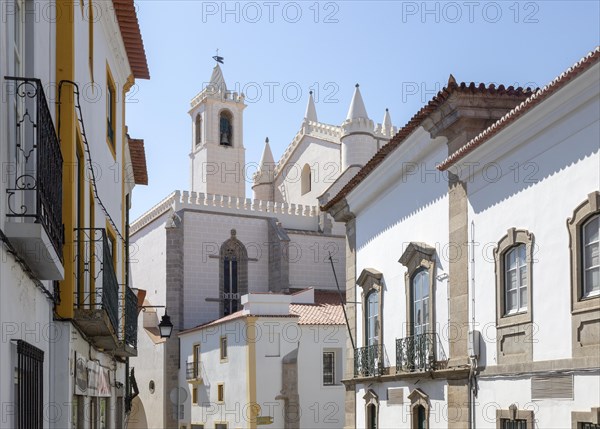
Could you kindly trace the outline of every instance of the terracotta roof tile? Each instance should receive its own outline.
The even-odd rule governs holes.
[[[133,139],[129,138],[129,148],[135,184],[144,185],[148,185],[148,177],[146,161],[144,144],[144,140],[140,139]]]
[[[113,0],[116,15],[129,62],[132,72],[135,78],[144,79],[149,79],[150,77],[144,46],[141,34],[135,7],[133,0]]]
[[[536,91],[529,88],[525,89],[521,87],[515,88],[512,85],[507,88],[503,85],[496,87],[493,83],[486,87],[483,83],[477,85],[473,82],[468,84],[464,82],[457,84],[453,76],[451,74],[447,86],[440,91],[410,119],[408,123],[364,165],[355,176],[326,204],[321,206],[321,210],[326,211],[341,200],[355,188],[391,153],[411,134],[421,125],[428,116],[439,108],[453,93],[473,93],[502,95],[514,97],[520,97],[532,94]]]
[[[438,167],[439,170],[445,170],[504,129],[519,119],[519,118],[549,97],[600,60],[600,45],[586,56],[572,66],[553,80],[541,90],[532,95],[470,141],[443,161]]]
[[[291,312],[298,315],[300,317],[298,323],[300,325],[341,325],[345,324],[342,306],[340,305],[320,304],[291,304],[290,307]]]

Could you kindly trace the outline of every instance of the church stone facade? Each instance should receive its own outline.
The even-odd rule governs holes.
[[[214,67],[209,85],[192,99],[190,113],[193,132],[190,157],[190,190],[173,192],[134,222],[130,229],[133,286],[145,294],[145,305],[164,305],[175,327],[171,339],[159,339],[155,327],[165,309],[148,308],[139,320],[139,358],[131,360],[140,393],[134,401],[129,427],[176,428],[182,407],[190,398],[178,383],[179,347],[178,332],[215,320],[241,309],[240,296],[249,293],[292,293],[300,289],[337,290],[329,254],[341,288],[345,289],[345,226],[318,209],[318,197],[335,189],[354,175],[396,132],[387,110],[382,124],[375,124],[368,116],[358,84],[346,118],[339,127],[318,122],[314,101],[311,94],[300,129],[279,160],[275,162],[267,138],[258,170],[253,177],[253,198],[245,198],[245,174],[246,166],[243,130],[244,95],[228,90],[219,64]]]

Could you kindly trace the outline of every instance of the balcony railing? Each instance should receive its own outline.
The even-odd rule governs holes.
[[[197,361],[193,361],[191,362],[187,362],[186,371],[186,379],[189,381],[193,381],[201,379],[201,363]]]
[[[77,250],[75,264],[76,275],[75,309],[81,312],[104,311],[109,318],[113,334],[118,334],[119,330],[119,287],[113,262],[112,250],[105,229],[99,228],[81,228],[76,230]]]
[[[355,349],[354,364],[354,373],[356,377],[363,377],[378,376],[383,374],[385,366],[385,350],[383,345],[373,345]]]
[[[62,221],[62,177],[63,161],[58,138],[40,79],[13,77],[5,77],[7,81],[15,85],[6,89],[6,93],[10,95],[8,107],[9,113],[9,162],[6,169],[8,183],[7,192],[7,217],[15,219],[15,222],[38,224],[42,226],[55,253],[62,263],[64,232]]]
[[[137,297],[131,288],[125,285],[125,313],[124,334],[125,344],[137,350],[137,321],[138,311],[137,304],[138,306]]]
[[[443,366],[446,361],[446,357],[438,337],[437,333],[424,333],[396,340],[396,368],[398,372],[402,371],[406,372],[429,371],[439,369]]]

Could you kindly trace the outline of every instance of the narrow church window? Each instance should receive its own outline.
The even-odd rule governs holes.
[[[235,228],[231,232],[231,238],[223,243],[220,250],[220,279],[219,290],[221,298],[220,312],[222,317],[240,310],[240,297],[248,292],[247,280],[248,276],[248,259],[246,249],[242,242],[237,239]]]
[[[238,310],[238,265],[235,257],[227,256],[224,261],[224,301],[225,315],[233,313]]]
[[[195,122],[195,144],[198,145],[202,142],[202,119],[200,114],[199,113],[196,117]]]
[[[311,191],[312,179],[310,166],[307,164],[305,164],[302,170],[301,177],[301,194],[303,195]]]
[[[231,113],[228,111],[222,111],[220,114],[220,140],[219,138],[220,145],[227,146],[232,146],[232,131],[233,133],[232,118],[233,120]]]

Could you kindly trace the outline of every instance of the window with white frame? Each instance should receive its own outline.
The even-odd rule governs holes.
[[[582,231],[582,279],[583,283],[582,292],[582,298],[586,298],[599,295],[600,293],[600,215],[595,215],[583,224]]]
[[[506,252],[504,256],[504,288],[505,306],[504,311],[505,315],[515,314],[520,312],[527,311],[528,301],[528,280],[529,276],[528,271],[526,245],[524,242],[513,247]]]
[[[323,352],[323,385],[335,385],[335,352]]]
[[[429,300],[429,271],[425,269],[422,269],[413,276],[412,283],[411,299],[412,301],[412,322],[413,335],[420,335],[428,332],[429,328],[429,313],[430,309]]]
[[[378,344],[378,333],[379,301],[379,296],[376,290],[370,292],[366,300],[365,328],[366,337],[365,335],[366,345],[369,346]]]

